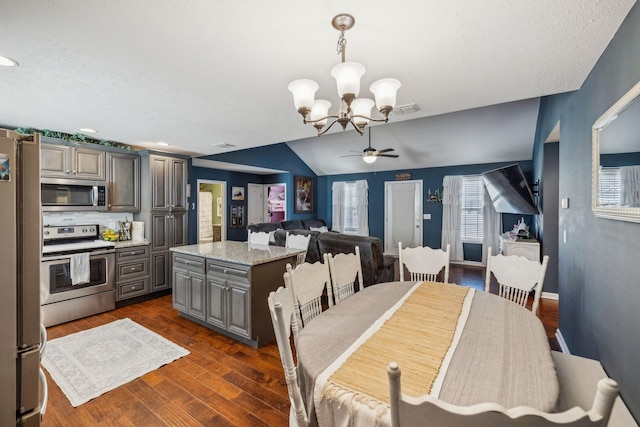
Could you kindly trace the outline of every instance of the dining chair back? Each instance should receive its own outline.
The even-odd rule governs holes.
[[[281,286],[274,292],[273,290],[268,297],[268,305],[272,321],[281,360],[284,370],[285,376],[290,402],[290,426],[305,427],[309,425],[308,416],[304,404],[297,376],[297,370],[294,361],[290,341],[292,330],[295,342],[297,332],[295,321],[293,300],[290,290]]]
[[[363,280],[359,246],[355,246],[355,253],[339,253],[334,256],[330,253],[324,253],[325,264],[329,265],[331,280],[332,291],[336,304],[357,292],[363,288]]]
[[[269,237],[270,237],[269,233],[265,232],[253,232],[249,229],[248,236],[248,240],[249,244],[256,245],[269,245]]]
[[[390,388],[390,414],[392,427],[409,427],[431,425],[442,427],[454,427],[463,426],[486,427],[532,426],[541,427],[567,426],[576,427],[603,427],[607,426],[613,405],[618,393],[618,387],[617,382],[609,378],[601,379],[597,385],[597,391],[592,406],[588,411],[576,406],[563,412],[546,413],[530,407],[520,406],[508,410],[496,403],[482,403],[470,406],[459,406],[444,402],[428,394],[418,397],[411,397],[402,395],[401,388],[401,372],[397,363],[391,362],[387,369]]]
[[[293,234],[286,232],[285,247],[295,249],[300,249],[305,251],[297,255],[296,266],[305,262],[307,250],[310,242],[311,235],[307,235]]]
[[[490,255],[487,258],[487,262],[485,284],[485,293],[490,291],[491,274],[493,274],[499,286],[498,295],[526,307],[528,297],[531,291],[534,291],[534,297],[532,307],[532,312],[537,315],[538,308],[549,258],[546,254],[543,258],[542,263],[534,260],[530,260],[522,256],[514,255],[505,256],[500,254],[494,256]],[[487,252],[491,254],[491,247]]]
[[[283,274],[285,286],[291,290],[294,303],[294,309],[295,313],[298,318],[298,325],[301,329],[305,326],[315,317],[323,311],[323,296],[326,290],[328,308],[333,307],[333,299],[329,269],[328,265],[319,261],[315,263],[302,263],[294,268],[288,263],[286,267],[287,271]]]
[[[450,244],[447,244],[446,250],[438,249],[433,249],[426,246],[411,248],[402,248],[402,242],[398,242],[399,254],[400,281],[404,281],[404,269],[406,267],[410,274],[410,281],[437,281],[438,274],[444,269],[443,282],[448,284],[449,278]]]

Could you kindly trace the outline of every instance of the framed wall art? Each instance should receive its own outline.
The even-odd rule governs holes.
[[[244,187],[232,187],[232,200],[237,201],[243,201],[245,200],[244,191]]]
[[[294,179],[294,195],[295,193],[294,210],[295,213],[313,213],[313,181],[311,177],[295,176]]]
[[[245,210],[244,205],[230,205],[230,214],[229,223],[230,228],[243,228],[245,225]]]

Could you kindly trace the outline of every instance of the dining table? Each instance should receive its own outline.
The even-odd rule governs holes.
[[[558,402],[559,385],[546,333],[540,319],[527,309],[508,300],[473,288],[444,283],[399,281],[369,286],[321,313],[301,329],[296,345],[299,382],[311,426],[390,426],[387,365],[391,362],[397,362],[402,372],[402,394],[416,397],[429,394],[442,401],[461,406],[494,401],[506,408],[527,406],[548,412],[554,410]]]

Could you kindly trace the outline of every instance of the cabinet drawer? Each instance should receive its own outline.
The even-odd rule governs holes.
[[[116,271],[116,281],[126,280],[132,277],[149,276],[149,259],[144,259],[142,260],[135,261],[124,263],[118,263]]]
[[[207,264],[207,274],[224,274],[229,275],[240,278],[248,279],[249,275],[249,267],[245,267],[240,265],[234,264],[229,264],[221,263],[218,261],[209,261]]]
[[[128,248],[122,248],[116,250],[116,258],[117,262],[124,262],[135,259],[147,258],[149,255],[149,248],[148,244],[143,246],[139,246]]]
[[[204,274],[205,270],[205,262],[204,258],[192,257],[181,254],[173,253],[173,262],[174,266],[183,269],[190,270],[188,271]]]
[[[117,292],[116,299],[119,300],[130,298],[148,293],[149,289],[149,281],[148,277],[137,280],[129,281],[122,283],[118,283],[117,288]]]

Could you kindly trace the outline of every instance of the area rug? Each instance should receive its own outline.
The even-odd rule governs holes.
[[[62,390],[74,408],[149,372],[189,354],[187,350],[127,318],[97,327],[48,341],[41,363]]]

